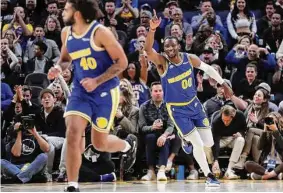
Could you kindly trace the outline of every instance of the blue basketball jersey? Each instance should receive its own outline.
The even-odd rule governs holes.
[[[137,82],[131,82],[132,88],[135,95],[135,97],[138,102],[139,106],[146,101],[149,100],[149,90],[146,84],[141,81]]]
[[[90,78],[94,78],[99,76],[105,72],[114,62],[113,61],[106,50],[102,48],[96,46],[93,41],[94,36],[95,32],[101,24],[97,21],[93,21],[89,26],[86,32],[79,36],[73,33],[71,27],[68,28],[67,36],[66,41],[66,45],[69,55],[71,56],[74,69],[73,90],[84,93],[88,92],[81,86],[80,81],[86,77]],[[107,91],[119,85],[119,79],[116,77],[98,86],[94,91],[88,94],[100,92]]]
[[[182,60],[179,64],[175,64],[171,62],[167,58],[167,68],[164,73],[161,77],[161,81],[163,89],[164,95],[164,100],[168,103],[185,103],[190,101],[195,98],[196,98],[197,92],[195,88],[195,82],[193,70],[193,67],[190,62],[187,54],[185,53],[181,53]]]

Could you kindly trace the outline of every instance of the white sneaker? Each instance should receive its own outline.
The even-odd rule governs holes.
[[[198,178],[198,174],[197,170],[193,169],[195,170],[191,170],[188,177],[185,179],[190,180],[197,180]]]
[[[141,180],[144,181],[149,181],[156,180],[156,175],[152,170],[148,170],[147,174],[142,177]]]
[[[283,173],[279,173],[277,177],[279,179],[277,180],[282,180],[283,178]]]
[[[219,163],[218,162],[214,162],[214,163],[212,167],[212,173],[216,176],[214,177],[219,178],[221,174],[221,169],[220,171]]]
[[[165,170],[159,170],[157,174],[157,181],[167,181],[167,178],[165,174]]]
[[[227,170],[224,175],[224,178],[231,180],[235,179],[239,179],[240,177],[236,175],[234,171],[230,169],[227,169]]]

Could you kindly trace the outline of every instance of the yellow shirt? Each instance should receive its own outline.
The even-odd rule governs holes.
[[[27,24],[26,26],[28,30],[32,33],[33,33],[33,26],[31,24]],[[2,29],[2,32],[4,32],[8,30],[9,24],[5,24]],[[13,25],[15,26],[13,26],[15,30],[15,31],[19,28],[21,28],[21,26],[16,24]]]

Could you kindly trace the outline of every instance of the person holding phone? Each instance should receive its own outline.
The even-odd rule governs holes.
[[[264,130],[259,140],[258,149],[262,151],[261,156],[259,163],[251,161],[247,161],[245,164],[245,168],[250,174],[251,179],[256,180],[260,180],[277,179],[282,180],[283,176],[283,129],[282,131],[283,125],[283,118],[278,112],[273,112],[268,114],[264,121]]]

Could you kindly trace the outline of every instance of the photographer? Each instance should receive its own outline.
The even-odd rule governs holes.
[[[40,174],[43,170],[47,163],[47,156],[45,153],[49,151],[50,147],[48,143],[39,135],[37,131],[33,125],[27,122],[23,124],[17,122],[11,129],[14,136],[16,134],[10,143],[11,150],[10,148],[8,151],[11,152],[11,160],[9,161],[1,158],[1,168],[5,175],[12,178],[14,183],[26,183],[30,181],[35,176]]]
[[[261,136],[258,145],[258,149],[262,151],[260,160],[259,164],[252,161],[245,162],[245,169],[250,173],[253,180],[265,180],[278,177],[276,178],[282,181],[283,167],[283,129],[283,117],[279,114],[275,112],[272,112],[265,118],[264,131]]]

